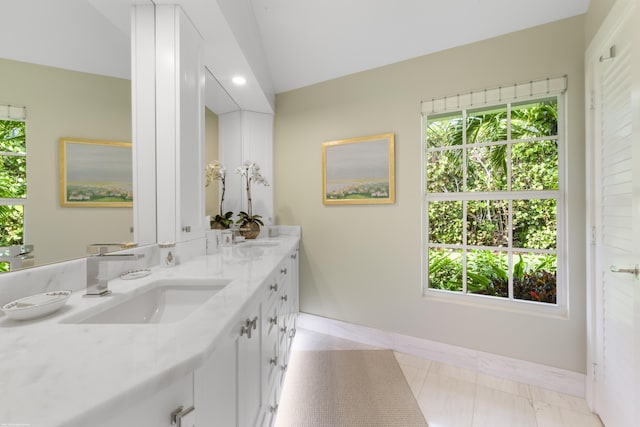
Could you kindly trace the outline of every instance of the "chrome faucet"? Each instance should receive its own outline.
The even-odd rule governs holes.
[[[85,296],[89,296],[93,297],[98,296],[105,296],[111,294],[111,292],[108,288],[108,279],[100,276],[100,263],[108,261],[133,261],[144,257],[144,254],[107,254],[108,247],[103,245],[100,249],[99,254],[87,257],[87,275],[86,292]]]
[[[27,245],[17,245],[5,247],[0,247],[0,262],[9,262],[9,270],[11,271],[19,269],[23,267],[23,262],[29,260],[33,260],[33,255],[30,254],[34,249],[34,247],[31,243]]]

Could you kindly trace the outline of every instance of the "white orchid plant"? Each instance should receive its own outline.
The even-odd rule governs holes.
[[[233,222],[232,218],[233,214],[231,211],[224,213],[223,206],[226,188],[226,168],[217,160],[216,160],[205,166],[205,186],[207,187],[215,181],[219,181],[221,184],[221,196],[219,206],[219,215],[218,213],[212,221],[223,226],[223,228],[228,228]]]
[[[269,184],[265,177],[261,175],[259,166],[256,162],[250,161],[245,161],[244,164],[236,169],[236,173],[240,174],[245,179],[247,196],[247,212],[241,211],[237,223],[245,224],[252,223],[256,223],[260,225],[264,225],[261,219],[261,216],[257,214],[255,215],[252,214],[252,200],[251,187],[252,183],[261,184],[265,186],[269,186]]]

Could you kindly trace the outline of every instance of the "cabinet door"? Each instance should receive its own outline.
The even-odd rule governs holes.
[[[238,413],[238,427],[252,427],[256,425],[262,406],[262,368],[261,345],[261,333],[262,325],[260,309],[260,305],[256,305],[247,310],[238,325],[237,331],[238,335],[236,351],[237,357],[237,369],[238,387],[237,391]]]
[[[190,374],[176,380],[170,385],[162,389],[151,395],[132,400],[130,406],[124,404],[110,415],[108,420],[94,420],[89,424],[93,427],[118,427],[125,426],[148,427],[171,427],[171,413],[181,406],[187,408],[194,405],[193,394],[193,375]],[[196,418],[198,418],[198,412],[196,409]]]
[[[237,426],[237,357],[236,350],[238,337],[234,330],[233,335],[228,334],[225,340],[221,342],[207,362],[195,372],[194,380],[195,384],[195,405],[198,411],[197,416],[198,425],[207,426]]]

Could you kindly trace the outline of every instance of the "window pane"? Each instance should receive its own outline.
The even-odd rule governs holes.
[[[558,135],[557,110],[557,100],[555,98],[532,103],[518,104],[513,105],[511,113],[511,136],[512,140],[519,139],[535,138],[554,135]]]
[[[443,244],[462,244],[462,202],[458,201],[442,201],[440,202],[429,202],[429,242]]]
[[[512,190],[518,191],[529,190],[553,190],[558,189],[558,148],[557,141],[552,140],[548,141],[525,142],[512,144]]]
[[[434,248],[430,248],[428,257],[429,279],[429,287],[433,289],[438,289],[461,292],[463,288],[462,285],[462,251],[458,250]]]
[[[434,193],[457,192],[463,191],[463,184],[461,164],[462,164],[462,150],[446,150],[448,151],[430,152],[427,153],[427,192]]]
[[[454,115],[436,117],[428,119],[426,133],[427,148],[432,148],[456,145],[462,145],[462,113],[458,113]]]
[[[557,231],[556,208],[557,204],[555,199],[534,199],[530,200],[513,200],[513,247],[518,248],[545,249],[556,249]]]
[[[506,106],[495,107],[490,110],[467,111],[466,143],[469,144],[487,142],[507,141],[507,111]]]
[[[497,252],[486,250],[472,250],[467,255],[467,292],[471,293],[502,297],[508,297],[508,262],[507,255],[503,252]]]
[[[0,152],[15,152],[26,153],[25,122],[6,120],[0,120]]]
[[[556,302],[556,282],[557,260],[555,255],[538,254],[524,253],[514,253],[513,279],[514,295],[514,299],[527,300],[555,304]]]
[[[22,205],[9,206],[7,205],[0,205],[0,246],[7,246],[23,244],[24,226],[23,228],[24,218],[24,210]]]
[[[26,157],[20,156],[5,155],[0,157],[0,198],[22,198],[26,197]]]
[[[506,145],[498,145],[500,146],[482,147],[474,147],[467,150],[467,191],[503,191],[507,190],[506,173]]]
[[[508,246],[508,202],[504,200],[498,200],[496,201],[471,201],[467,202],[467,242],[469,245],[482,246]]]

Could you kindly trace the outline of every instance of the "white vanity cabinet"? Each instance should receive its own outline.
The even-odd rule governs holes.
[[[247,427],[256,425],[261,409],[261,335],[260,314],[261,304],[257,300],[240,315],[225,335],[207,362],[195,372],[194,378],[195,386],[195,405],[198,410],[198,426],[232,426]]]
[[[171,380],[170,384],[151,395],[147,396],[140,400],[136,399],[130,400],[131,406],[122,405],[107,418],[92,420],[84,425],[95,427],[120,427],[125,426],[148,427],[171,427],[171,414],[180,407],[187,409],[194,405],[193,374],[190,373],[180,378]],[[192,427],[183,423],[182,427]],[[196,420],[198,415],[196,411]]]
[[[282,260],[276,269],[263,284],[253,299],[236,319],[219,342],[210,358],[194,374],[195,403],[198,426],[228,426],[248,427],[273,425],[277,411],[281,387],[288,362],[291,340],[295,332],[295,316],[298,310],[297,248]]]

